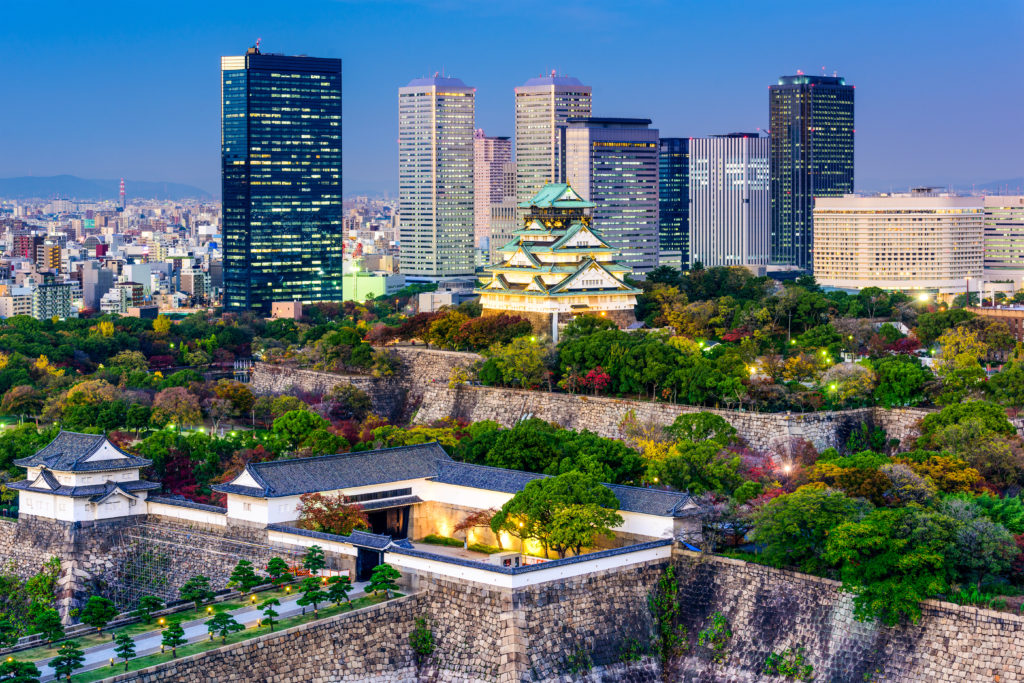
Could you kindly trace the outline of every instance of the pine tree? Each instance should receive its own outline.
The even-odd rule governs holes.
[[[117,635],[115,639],[115,652],[119,658],[123,659],[125,664],[125,671],[128,671],[128,661],[136,656],[136,649],[135,642],[131,635],[122,632]]]
[[[184,630],[180,623],[173,622],[166,627],[163,633],[161,642],[164,647],[170,647],[172,650],[172,658],[176,657],[176,648],[186,644],[187,640],[184,635]]]
[[[55,677],[64,676],[67,680],[78,669],[82,667],[85,659],[83,651],[78,648],[77,642],[73,641],[67,641],[62,644],[58,650],[57,656],[48,663],[51,668],[53,668]]]
[[[375,567],[372,572],[370,582],[365,588],[365,592],[376,594],[381,591],[385,592],[386,597],[391,598],[391,591],[397,591],[398,587],[396,580],[401,577],[400,572],[385,562]]]
[[[212,639],[214,632],[222,637],[222,642],[226,642],[226,637],[232,633],[244,630],[245,627],[236,620],[229,614],[225,612],[220,612],[206,622],[207,627]]]
[[[259,604],[259,610],[264,614],[263,623],[264,624],[270,627],[271,632],[273,632],[273,627],[276,622],[275,617],[279,616],[279,613],[273,609],[275,606],[280,607],[280,601],[276,598],[270,598]]]

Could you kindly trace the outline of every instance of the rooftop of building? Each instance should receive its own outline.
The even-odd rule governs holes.
[[[652,123],[652,119],[644,118],[610,117],[592,117],[571,117],[567,118],[567,123],[571,125],[584,126],[619,127],[648,126]]]
[[[585,200],[566,183],[549,183],[539,190],[533,198],[519,204],[519,208],[592,208],[597,205]]]
[[[414,87],[425,87],[454,88],[470,88],[461,79],[453,77],[434,74],[434,76],[418,78],[411,80],[405,87],[409,88]]]
[[[561,75],[554,72],[548,75],[539,75],[536,77],[528,79],[521,87],[545,86],[560,86],[580,88],[590,88],[574,77]]]
[[[110,443],[104,435],[76,433],[62,430],[51,442],[31,456],[13,461],[15,465],[22,467],[44,467],[56,471],[74,472],[107,471],[145,467],[151,464],[151,461],[125,452]],[[118,457],[104,457],[100,459],[91,459],[107,443]]]
[[[276,497],[300,495],[308,493],[339,490],[430,477],[436,473],[438,462],[450,459],[439,443],[431,443],[370,451],[257,463],[250,463],[241,474],[229,483],[212,487],[214,491],[259,497]]]
[[[781,76],[778,80],[777,86],[798,85],[827,85],[846,86],[845,78],[835,75],[834,76],[805,74],[800,73],[789,76]]]

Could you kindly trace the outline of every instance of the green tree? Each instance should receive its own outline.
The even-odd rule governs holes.
[[[33,623],[35,631],[40,634],[47,643],[51,643],[64,637],[64,627],[58,612],[52,608],[46,608],[36,616]]]
[[[41,674],[38,668],[31,662],[24,662],[8,658],[0,663],[0,681],[7,683],[39,683],[39,679]]]
[[[267,574],[273,584],[277,585],[285,581],[291,575],[289,567],[287,563],[281,558],[276,556],[269,559],[267,566]]]
[[[303,559],[303,567],[309,570],[314,576],[322,569],[326,567],[326,563],[323,550],[319,545],[312,545],[307,550]]]
[[[825,543],[826,551],[823,558],[827,563],[840,564],[843,590],[854,593],[854,615],[861,620],[876,618],[892,627],[905,617],[915,624],[920,619],[920,601],[948,591],[951,570],[949,564],[956,524],[950,517],[913,505],[895,509],[876,509],[859,521],[844,522],[831,531]]]
[[[86,604],[82,609],[80,615],[80,621],[85,624],[95,627],[98,631],[105,627],[110,621],[118,615],[118,611],[114,603],[109,599],[99,596],[94,595],[89,598]]]
[[[251,562],[243,559],[238,562],[230,574],[229,586],[236,586],[241,593],[246,593],[253,588],[260,585],[264,582],[263,578],[257,575]]]
[[[327,600],[329,596],[322,589],[323,583],[320,579],[313,577],[306,577],[301,583],[301,588],[302,596],[297,600],[297,604],[304,607],[312,604],[314,612],[318,612],[318,604]]]
[[[688,441],[693,442],[712,441],[723,447],[729,446],[735,441],[737,430],[723,418],[712,413],[699,412],[680,415],[673,421],[672,425],[663,428],[667,435],[675,441]]]
[[[495,343],[486,352],[488,359],[479,372],[480,380],[486,384],[498,384],[520,388],[538,387],[548,381],[549,375],[545,362],[546,350],[544,345],[530,337],[523,336],[514,339],[508,344]]]
[[[141,596],[136,610],[131,614],[141,619],[147,624],[151,622],[153,612],[160,610],[164,607],[164,603],[160,598],[150,595]]]
[[[943,383],[943,389],[936,402],[945,405],[956,404],[981,387],[982,383],[985,379],[985,371],[981,364],[988,352],[988,346],[982,342],[974,331],[962,326],[946,331],[936,340],[942,349],[936,360],[936,371]]]
[[[397,591],[399,587],[396,582],[401,576],[399,571],[387,563],[381,563],[372,570],[370,581],[363,591],[376,595],[383,590],[387,598],[391,597],[392,592]]]
[[[161,641],[162,647],[168,647],[172,649],[172,658],[176,658],[176,651],[177,647],[187,644],[187,638],[185,637],[184,630],[179,622],[171,622],[163,631]]]
[[[711,491],[730,496],[739,485],[743,483],[743,478],[739,471],[741,458],[738,454],[725,450],[714,440],[696,442],[684,440],[670,446],[664,459],[649,461],[647,477],[652,481],[667,483],[678,490],[698,495]]]
[[[770,500],[755,513],[753,539],[762,546],[762,556],[766,562],[778,567],[792,567],[808,573],[827,575],[836,565],[823,559],[826,540],[833,529],[844,522],[860,519],[871,506],[818,483],[802,486],[792,493],[783,495]]]
[[[339,605],[342,600],[346,601],[351,607],[351,601],[349,594],[353,587],[350,579],[346,576],[335,576],[330,578],[327,594],[327,598],[336,605]]]
[[[123,632],[116,635],[114,640],[115,646],[115,654],[124,661],[125,670],[127,673],[128,667],[128,661],[136,656],[136,645],[133,637],[127,633]]]
[[[245,627],[227,612],[219,612],[206,622],[211,638],[216,634],[222,636],[222,642],[226,642],[226,638],[232,633],[242,631]]]
[[[1024,407],[1024,363],[1020,360],[1011,360],[1004,365],[1001,371],[992,376],[988,383],[988,389],[993,399],[1001,405],[1016,408]]]
[[[273,607],[280,607],[280,601],[276,598],[269,598],[260,603],[259,608],[263,615],[262,623],[270,628],[271,633],[276,622],[277,622],[276,617],[280,615]]]
[[[415,628],[410,632],[409,639],[410,646],[414,653],[417,668],[422,667],[433,653],[435,649],[435,644],[434,637],[427,618],[424,616],[415,618]]]
[[[0,617],[0,648],[5,648],[10,647],[16,644],[20,638],[21,634],[21,629],[11,622],[8,617]]]
[[[618,508],[618,501],[612,491],[585,474],[575,471],[531,481],[496,513],[490,523],[492,531],[497,534],[503,531],[517,537],[537,539],[546,550],[552,548],[563,558],[567,550],[592,544],[597,535],[609,535],[612,527],[620,525],[623,519],[614,511]],[[571,508],[582,521],[573,523],[566,515],[565,508]],[[597,508],[606,508],[609,515]]]
[[[73,641],[65,641],[60,647],[57,652],[57,656],[48,662],[49,666],[54,670],[54,676],[69,679],[74,672],[83,666],[85,658],[84,653],[78,646],[77,642]]]
[[[1016,433],[1016,429],[1007,417],[1005,409],[995,404],[983,401],[969,401],[944,407],[938,413],[931,413],[922,420],[921,429],[922,436],[917,440],[920,448],[930,448],[933,444],[933,436],[944,427],[961,423],[967,420],[980,420],[984,433],[994,433],[1010,436]]]
[[[201,608],[202,604],[210,600],[214,597],[214,593],[211,589],[209,577],[201,575],[197,575],[186,580],[179,590],[179,595],[182,600],[194,602],[198,611]]]
[[[272,432],[284,439],[290,448],[296,448],[302,444],[309,434],[317,430],[326,430],[331,424],[322,417],[307,410],[291,410],[274,420],[272,427]]]
[[[873,396],[875,402],[887,408],[917,405],[924,400],[924,386],[932,377],[931,372],[925,368],[917,357],[904,354],[896,354],[873,361],[873,366],[878,380]]]

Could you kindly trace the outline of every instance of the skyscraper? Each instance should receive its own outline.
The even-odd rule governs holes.
[[[661,138],[659,153],[659,238],[661,257],[661,264],[683,269],[689,264],[689,138]]]
[[[836,197],[854,191],[854,86],[848,85],[842,77],[798,75],[781,77],[769,90],[769,109],[771,153],[771,258],[773,263],[810,269],[813,261],[813,210],[815,197]]]
[[[690,264],[700,262],[705,266],[767,265],[769,254],[769,140],[755,134],[734,133],[706,138],[690,139],[689,217],[690,221]]]
[[[565,129],[566,181],[586,200],[596,204],[592,216],[601,229],[601,235],[619,255],[619,261],[636,273],[645,273],[658,266],[659,247],[659,130],[649,128],[651,119],[600,118],[569,118]]]
[[[431,279],[474,274],[474,137],[475,89],[467,86],[460,79],[435,75],[429,78],[416,79],[399,89],[399,215],[400,271],[409,276]]]
[[[222,57],[222,184],[224,239],[224,305],[227,310],[252,310],[267,313],[275,300],[308,302],[341,300],[342,246],[342,91],[341,60],[264,54],[252,47],[245,55]]]
[[[1024,286],[1024,196],[987,196],[984,201],[985,213],[985,244],[984,265],[987,280],[1012,280],[1017,288]]]
[[[488,137],[481,128],[474,132],[474,228],[475,246],[479,248],[491,237],[491,207],[502,202],[504,198],[503,171],[505,165],[511,162],[512,147],[510,137]]]
[[[565,180],[564,153],[561,148],[562,138],[560,129],[569,118],[591,116],[591,87],[583,85],[577,78],[557,75],[553,70],[550,75],[533,78],[515,89],[515,159],[517,166],[517,201],[526,203],[546,184]]]

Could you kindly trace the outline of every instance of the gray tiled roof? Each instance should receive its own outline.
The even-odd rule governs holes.
[[[354,531],[348,536],[314,531],[283,524],[271,524],[267,526],[268,530],[294,534],[329,541],[349,543],[353,545],[382,550],[392,544],[392,536],[375,534],[362,531]]]
[[[140,491],[152,490],[161,488],[161,484],[141,480],[125,482],[108,482],[101,484],[74,487],[63,485],[56,489],[31,488],[28,479],[8,484],[8,487],[17,490],[25,490],[49,493],[54,495],[74,497],[90,497],[107,494],[116,486],[121,488],[128,492],[133,493]]]
[[[45,466],[52,470],[81,472],[90,471],[106,471],[144,467],[150,465],[151,461],[125,452],[111,444],[123,457],[92,462],[84,462],[87,458],[99,449],[107,440],[104,435],[84,434],[62,430],[52,441],[30,457],[15,460],[14,464],[21,467],[34,467]]]
[[[256,463],[250,463],[245,470],[261,485],[259,489],[231,484],[213,486],[214,491],[261,497],[277,497],[343,489],[431,477],[436,473],[438,462],[451,460],[439,443],[433,443],[343,454]]]
[[[529,481],[550,476],[546,475],[451,461],[439,463],[437,475],[433,481],[449,484],[508,493],[515,493],[523,489]],[[624,511],[667,517],[687,516],[690,512],[683,509],[694,499],[688,493],[619,485],[603,484],[615,494],[619,502],[619,509]]]
[[[367,502],[359,503],[360,507],[365,511],[369,511],[385,509],[409,505],[422,502],[422,500],[419,496],[412,495],[376,500]]]
[[[147,502],[159,503],[221,514],[226,514],[226,508],[218,506],[198,503],[190,500],[180,495],[174,494],[172,495],[148,496]]]

